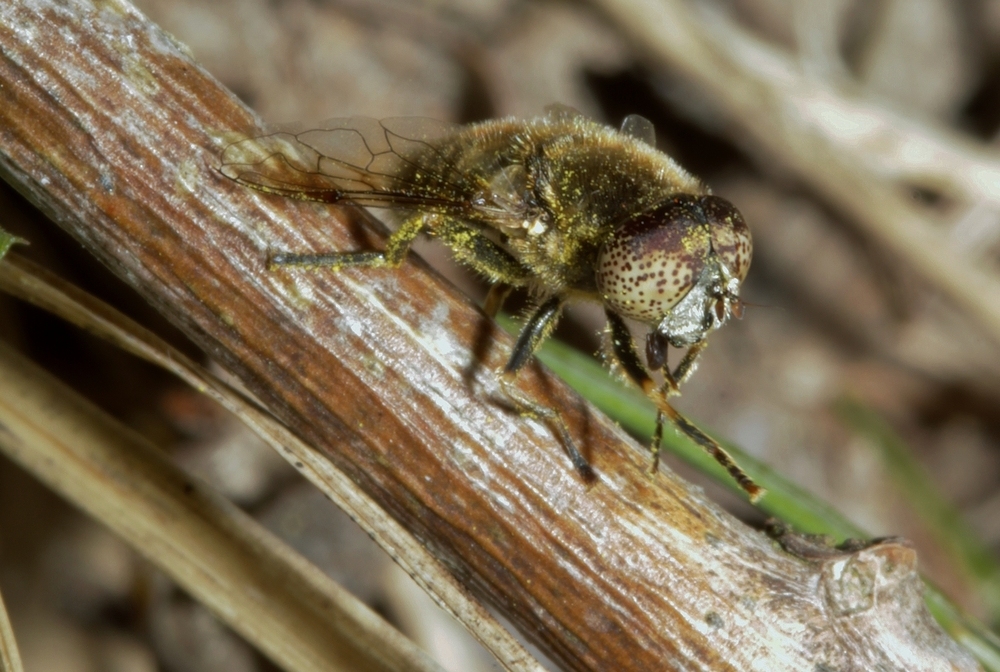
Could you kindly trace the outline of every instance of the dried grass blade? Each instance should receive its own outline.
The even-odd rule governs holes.
[[[23,672],[23,667],[11,624],[1,594],[0,596],[0,672]]]
[[[210,487],[183,473],[156,448],[6,346],[0,345],[0,450],[53,489],[117,533],[288,672],[367,669],[389,671],[420,670],[436,672],[441,669],[383,620]]]

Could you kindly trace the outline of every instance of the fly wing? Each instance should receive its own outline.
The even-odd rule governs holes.
[[[393,118],[381,120],[362,117],[329,120],[320,128],[298,131],[280,131],[235,142],[223,152],[221,173],[248,187],[297,199],[380,207],[412,207],[426,210],[451,212],[469,209],[478,189],[455,167],[452,154],[447,151],[450,142],[462,128],[456,125],[424,118]]]

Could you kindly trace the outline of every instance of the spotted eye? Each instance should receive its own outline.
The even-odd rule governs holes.
[[[639,214],[625,222],[599,252],[596,279],[598,290],[606,304],[621,315],[648,323],[656,323],[675,306],[695,285],[710,254],[712,245],[710,233],[701,204],[706,197],[678,195],[656,207]]]

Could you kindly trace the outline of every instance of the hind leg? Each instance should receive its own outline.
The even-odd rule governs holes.
[[[374,251],[316,254],[277,253],[270,257],[269,264],[270,268],[283,267],[290,267],[310,269],[324,268],[334,270],[351,267],[362,267],[373,268],[384,267],[395,268],[401,264],[413,241],[429,227],[424,215],[416,215],[406,220],[387,240],[384,251]]]

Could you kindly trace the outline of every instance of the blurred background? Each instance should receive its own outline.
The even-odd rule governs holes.
[[[760,107],[760,119],[734,120],[725,96],[742,92],[740,73],[719,69],[722,94],[706,95],[692,71],[656,55],[628,26],[615,6],[642,14],[641,3],[507,0],[139,0],[140,9],[190,47],[197,60],[269,122],[306,122],[344,115],[433,117],[465,123],[502,115],[535,116],[551,103],[563,103],[615,126],[630,112],[645,115],[656,125],[659,146],[740,208],[754,235],[754,260],[742,295],[749,304],[745,317],[714,334],[678,408],[831,505],[872,536],[901,535],[915,543],[922,571],[962,608],[993,626],[1000,620],[1000,330],[989,326],[989,304],[1000,310],[1000,295],[990,283],[935,281],[934,264],[995,282],[1000,271],[1000,162],[994,139],[1000,129],[1000,0],[726,0],[680,3],[708,34],[723,35],[751,71],[767,79],[789,122],[773,124],[774,108]],[[161,371],[24,304],[0,294],[0,335],[202,476],[457,672],[498,669],[367,537],[278,457],[212,402]],[[54,672],[228,672],[276,669],[121,542],[0,456],[0,582],[28,670]],[[150,326],[196,359],[205,358],[139,298],[6,186],[0,189],[3,227],[32,241],[21,252]],[[863,205],[855,207],[820,177],[781,149],[810,127],[820,128],[834,155],[900,198],[916,219],[898,228],[875,231]],[[556,335],[589,354],[599,351],[603,316],[598,306],[575,306]],[[478,301],[486,288],[435,244],[423,244],[418,252]],[[753,525],[764,518],[728,491],[668,456],[665,463],[705,486],[712,496]],[[928,224],[938,245],[926,259],[906,252]]]

